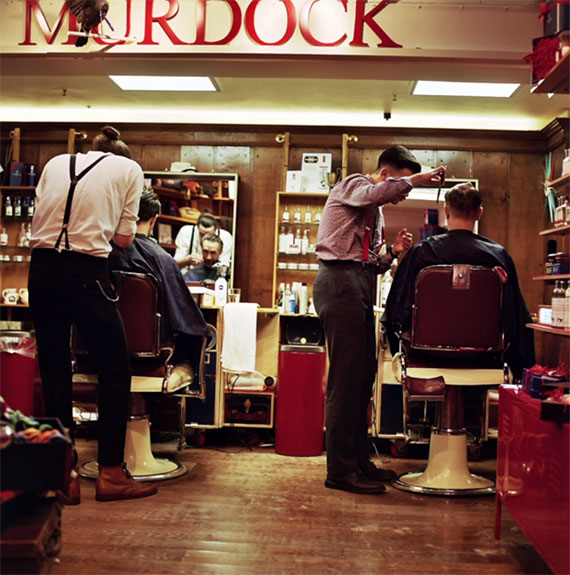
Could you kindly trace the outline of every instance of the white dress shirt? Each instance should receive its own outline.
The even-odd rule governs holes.
[[[77,183],[72,203],[68,231],[70,250],[98,257],[107,257],[111,250],[110,242],[115,234],[130,236],[135,233],[140,196],[144,185],[144,179],[141,167],[134,161],[125,157],[109,154]],[[52,158],[45,166],[36,189],[36,205],[32,225],[32,235],[30,244],[32,248],[54,248],[62,227],[65,209],[70,183],[70,154],[64,154]],[[76,175],[105,153],[97,151],[90,151],[86,154],[76,153]],[[65,243],[62,237],[59,249],[64,249]]]

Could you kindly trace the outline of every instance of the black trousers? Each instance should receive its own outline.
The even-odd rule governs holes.
[[[329,474],[342,475],[359,470],[359,460],[367,457],[368,419],[367,415],[377,367],[373,305],[377,273],[373,266],[364,266],[358,263],[347,263],[327,264],[322,262],[313,287],[315,307],[324,330],[328,347],[329,361],[326,408],[326,432],[327,470]]]
[[[46,249],[33,249],[30,268],[29,283],[30,306],[35,327],[40,371],[42,376],[45,408],[48,416],[59,418],[66,427],[72,429],[72,359],[70,343],[71,326],[73,322],[79,331],[98,374],[98,463],[103,466],[120,465],[124,459],[124,447],[129,405],[131,374],[125,332],[116,301],[117,297],[109,276],[107,260],[73,252],[62,252]]]

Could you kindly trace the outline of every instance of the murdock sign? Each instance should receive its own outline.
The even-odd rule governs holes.
[[[107,16],[113,27],[114,32],[103,22],[95,32],[108,34],[111,39],[91,38],[90,43],[102,46],[110,46],[127,52],[154,51],[151,47],[159,47],[161,52],[205,51],[263,51],[297,52],[325,50],[335,48],[349,52],[354,49],[400,48],[403,47],[383,22],[387,13],[397,11],[399,7],[390,0],[373,1],[367,0],[110,0],[110,8]],[[64,1],[19,0],[3,4],[2,19],[6,25],[9,20],[9,29],[4,24],[2,32],[11,35],[7,47],[6,37],[2,42],[2,51],[33,52],[37,47],[43,51],[67,51],[65,47],[74,47],[75,37],[68,34],[79,29],[77,22]],[[130,37],[131,43],[118,38]]]

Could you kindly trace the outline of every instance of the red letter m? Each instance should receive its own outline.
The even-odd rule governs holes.
[[[26,0],[26,12],[25,35],[25,41],[18,45],[37,45],[31,40],[32,14],[35,18],[47,44],[53,44],[59,32],[65,16],[69,9],[65,3],[63,4],[54,27],[53,32],[39,4],[39,0]],[[73,44],[74,40],[69,39],[62,44]],[[74,21],[75,19],[71,14],[70,16]]]

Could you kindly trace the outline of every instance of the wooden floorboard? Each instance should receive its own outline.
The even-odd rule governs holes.
[[[388,493],[378,496],[356,495],[324,488],[325,456],[302,458],[276,455],[271,448],[240,449],[237,445],[225,449],[202,447],[176,452],[172,443],[155,444],[155,454],[171,455],[183,462],[197,464],[188,474],[175,480],[160,482],[157,496],[134,501],[101,503],[94,500],[94,481],[81,479],[82,504],[65,508],[63,516],[63,548],[52,575],[143,574],[358,574],[369,575],[492,574],[543,574],[551,572],[509,516],[503,510],[503,537],[499,542],[494,539],[494,497],[452,499],[417,495],[388,488]],[[389,459],[382,455],[382,462],[400,473],[425,466],[425,459]],[[471,464],[473,472],[494,477],[495,459],[488,459]],[[94,441],[78,440],[80,462],[95,455]]]

